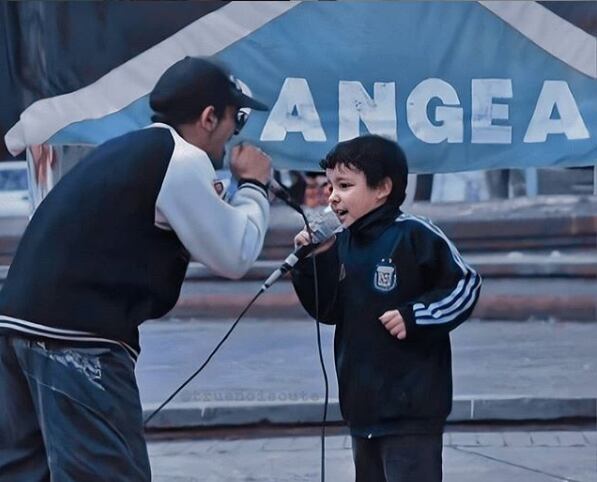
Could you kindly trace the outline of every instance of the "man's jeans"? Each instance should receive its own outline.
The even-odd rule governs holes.
[[[394,435],[371,438],[352,437],[352,445],[356,476],[356,482],[442,482],[442,434],[413,435]]]
[[[54,341],[37,341],[18,336],[0,335],[0,482],[85,482],[106,481],[147,482],[151,479],[149,463],[143,432],[142,413],[134,372],[134,364],[123,348],[106,346],[92,347]]]

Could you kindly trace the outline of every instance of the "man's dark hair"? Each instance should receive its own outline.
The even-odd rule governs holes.
[[[392,190],[388,198],[388,202],[395,203],[398,207],[403,203],[406,195],[408,168],[406,157],[399,145],[393,141],[377,135],[364,135],[350,140],[338,143],[320,162],[320,167],[324,169],[333,169],[338,165],[342,165],[350,169],[354,169],[364,172],[367,184],[371,189],[379,186],[386,176],[392,181]]]

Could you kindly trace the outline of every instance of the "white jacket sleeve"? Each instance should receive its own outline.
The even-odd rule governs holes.
[[[234,279],[242,277],[253,264],[261,251],[269,220],[269,204],[266,191],[253,184],[243,184],[236,193],[229,204],[220,198],[214,187],[216,176],[208,156],[202,151],[174,135],[176,141],[175,150],[156,201],[156,226],[163,229],[172,229],[177,235],[194,260],[202,263],[218,275]]]

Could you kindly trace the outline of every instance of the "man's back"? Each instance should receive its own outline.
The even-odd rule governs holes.
[[[163,128],[151,128],[130,133],[112,140],[100,146],[73,168],[49,194],[35,213],[23,237],[0,295],[0,315],[58,328],[90,332],[109,338],[125,341],[138,350],[137,325],[146,319],[162,316],[175,304],[188,262],[188,254],[174,233],[155,227],[155,203],[174,148],[174,142],[169,131]]]

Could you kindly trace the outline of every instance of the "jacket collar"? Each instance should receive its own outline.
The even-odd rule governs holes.
[[[390,203],[386,203],[381,206],[369,212],[353,223],[348,229],[352,235],[359,237],[377,237],[402,213],[399,207]]]

